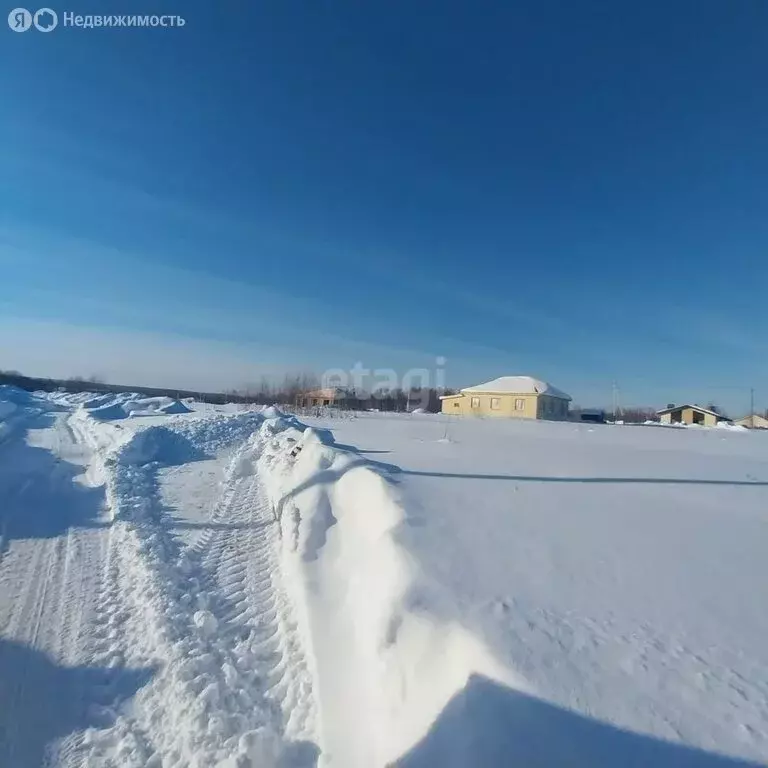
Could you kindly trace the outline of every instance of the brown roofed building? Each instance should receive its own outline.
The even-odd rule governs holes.
[[[360,408],[360,400],[356,395],[343,388],[337,387],[330,387],[299,393],[296,397],[296,407],[321,407],[356,408]]]

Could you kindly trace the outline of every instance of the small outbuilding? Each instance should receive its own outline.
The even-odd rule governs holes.
[[[583,409],[579,415],[579,421],[587,423],[591,423],[606,424],[606,415],[604,410],[598,409]]]
[[[683,405],[670,405],[666,408],[656,412],[659,417],[662,424],[678,424],[710,426],[714,426],[718,423],[723,421],[727,422],[731,421],[727,417],[717,411],[694,404],[687,404]]]
[[[736,420],[734,424],[752,429],[768,429],[768,418],[765,417],[759,414],[752,414],[741,419]]]

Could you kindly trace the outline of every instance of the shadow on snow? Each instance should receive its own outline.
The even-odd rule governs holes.
[[[646,768],[744,768],[758,764],[705,751],[626,730],[551,704],[474,674],[465,687],[450,700],[423,739],[392,765],[398,768],[467,768],[496,768],[503,766],[558,768],[565,765],[593,768]],[[627,483],[723,485],[767,487],[768,482],[708,479],[578,477],[464,474],[408,470],[361,456],[343,468],[321,470],[283,496],[278,503],[278,515],[288,500],[311,488],[336,482],[347,472],[358,467],[368,467],[392,482],[405,475],[474,479],[564,483]]]
[[[22,644],[0,639],[0,765],[16,768],[36,768],[47,764],[46,754],[53,742],[70,734],[90,727],[105,728],[113,724],[118,706],[137,692],[152,677],[152,669],[111,669],[95,667],[63,667],[56,664],[48,655]]]
[[[85,466],[60,459],[51,449],[29,445],[25,439],[30,430],[50,427],[55,419],[55,412],[37,415],[25,425],[25,431],[0,445],[0,545],[0,557],[12,539],[39,538],[51,538],[62,534],[72,527],[100,527],[106,524],[98,520],[104,504],[105,495],[103,487],[88,487],[77,482],[76,478],[84,473]]]
[[[628,731],[551,704],[499,684],[485,677],[473,675],[465,687],[450,700],[423,739],[392,765],[398,768],[466,768],[496,768],[503,766],[550,768],[573,766],[588,768],[648,768],[747,768],[758,764],[711,753],[687,746]]]
[[[336,483],[346,472],[359,467],[366,467],[377,472],[392,482],[396,482],[400,476],[439,477],[455,479],[550,483],[595,484],[646,484],[669,485],[735,486],[764,488],[768,487],[768,481],[727,479],[617,477],[575,477],[499,474],[459,473],[404,469],[396,465],[361,457],[338,469],[321,470],[283,496],[278,503],[278,514],[289,499],[315,486]],[[349,451],[358,454],[362,452]]]

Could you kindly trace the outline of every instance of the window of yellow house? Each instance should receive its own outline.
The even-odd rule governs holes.
[[[517,398],[515,401],[515,410],[524,410],[525,406],[525,399],[523,398]]]
[[[492,410],[496,410],[500,409],[500,398],[494,398],[492,397],[490,401],[490,406]]]
[[[472,397],[471,400],[471,407],[474,408],[479,408],[480,406],[480,398],[478,397]]]
[[[454,408],[459,408],[460,406],[461,405],[457,402],[454,402],[453,405]]]

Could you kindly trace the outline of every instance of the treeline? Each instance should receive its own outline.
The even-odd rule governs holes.
[[[440,395],[452,394],[454,390],[433,388],[414,388],[407,390],[399,389],[379,389],[370,393],[357,392],[353,389],[346,389],[347,394],[342,407],[354,409],[376,409],[382,411],[404,412],[418,408],[437,413],[441,410]],[[231,398],[254,404],[294,404],[299,395],[306,392],[323,388],[321,381],[317,376],[311,373],[286,375],[279,383],[264,376],[258,383],[249,384],[241,388],[230,390],[226,395]]]
[[[248,402],[239,396],[225,393],[213,393],[173,388],[160,388],[111,384],[106,383],[97,376],[86,377],[78,376],[65,379],[42,378],[25,376],[18,371],[0,371],[0,385],[10,385],[29,391],[42,391],[51,392],[59,390],[71,393],[86,392],[108,393],[135,392],[148,397],[165,396],[180,399],[189,397],[211,403],[222,404],[229,402]]]
[[[15,370],[0,370],[0,385],[10,385],[29,391],[99,392],[104,393],[135,392],[149,397],[164,396],[180,399],[189,397],[211,403],[220,404],[229,402],[264,405],[279,404],[295,404],[298,394],[321,388],[321,380],[313,373],[288,374],[279,381],[263,377],[259,382],[223,392],[204,392],[171,388],[163,388],[113,384],[107,383],[97,375],[72,377],[64,379],[29,377]],[[440,395],[453,392],[449,390],[415,388],[407,391],[401,389],[383,390],[357,395],[353,389],[349,391],[346,407],[387,411],[404,411],[419,408],[435,412],[440,412]]]

